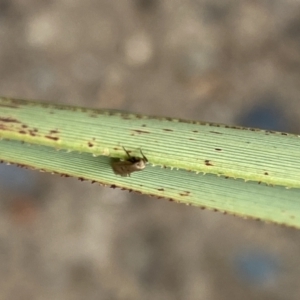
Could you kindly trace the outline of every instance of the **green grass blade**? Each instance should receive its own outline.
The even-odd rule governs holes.
[[[234,178],[238,178],[288,187],[300,187],[300,139],[297,135],[260,130],[197,122],[193,122],[167,118],[158,118],[112,111],[81,108],[19,100],[0,98],[0,137],[62,149],[71,150],[99,155],[107,155],[115,157],[126,157],[122,146],[131,151],[132,155],[140,155],[140,147],[151,164],[213,174],[220,174]]]

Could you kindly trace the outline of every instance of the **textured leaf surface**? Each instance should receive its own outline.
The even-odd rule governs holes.
[[[162,119],[151,117],[105,110],[93,110],[89,109],[0,98],[0,136],[4,138],[13,139],[62,149],[93,153],[95,155],[109,155],[115,157],[125,157],[123,146],[137,156],[141,147],[151,164],[184,169],[199,172],[225,175],[234,178],[239,178],[289,187],[300,187],[300,140],[297,135],[206,123],[192,122],[166,118]]]
[[[300,184],[298,179],[300,175],[300,141],[297,135],[221,125],[165,118],[158,118],[108,110],[98,110],[0,98],[0,139],[0,159],[6,161],[61,174],[97,181],[103,184],[115,186],[206,208],[215,209],[233,214],[261,219],[291,226],[300,227]],[[150,163],[142,172],[133,173],[128,179],[113,174],[110,164],[110,156],[114,158],[126,158],[123,147],[127,149],[131,155],[139,157],[141,148]]]
[[[50,172],[56,172],[84,179],[96,181],[106,185],[115,186],[155,196],[169,198],[179,202],[238,215],[265,220],[296,227],[300,227],[300,190],[268,186],[254,182],[246,182],[217,176],[211,174],[205,175],[192,173],[185,170],[172,171],[158,166],[154,167],[149,166],[142,172],[133,173],[131,177],[125,178],[117,176],[111,170],[109,157],[103,156],[95,157],[87,153],[68,153],[64,150],[58,151],[50,147],[24,144],[17,141],[11,141],[1,140],[0,145],[1,157],[6,161],[27,166],[34,166],[39,169]]]

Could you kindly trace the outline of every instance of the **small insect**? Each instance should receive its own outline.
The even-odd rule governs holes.
[[[141,171],[145,168],[148,161],[140,148],[141,155],[142,153],[142,158],[136,157],[131,156],[127,150],[123,147],[123,148],[126,153],[128,157],[126,160],[114,159],[112,159],[111,164],[111,166],[115,174],[124,177],[128,177],[133,172],[137,171]]]

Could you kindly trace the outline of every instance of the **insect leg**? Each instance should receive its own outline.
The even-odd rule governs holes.
[[[127,150],[122,146],[122,147],[128,156],[130,159],[131,157],[131,156]]]
[[[149,162],[148,161],[147,157],[143,154],[142,150],[140,148],[140,151],[142,155],[145,162]]]

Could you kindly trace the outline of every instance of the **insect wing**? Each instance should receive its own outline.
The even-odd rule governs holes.
[[[132,172],[141,171],[145,168],[145,164],[144,160],[140,160],[135,159],[134,161],[130,160],[122,161],[112,161],[111,164],[113,170],[115,174],[124,177],[130,176],[130,175]]]
[[[115,174],[124,177],[129,177],[132,172],[139,171],[143,170],[146,166],[147,159],[141,151],[143,158],[133,157],[135,156],[130,156],[129,152],[123,147],[124,150],[128,156],[128,160],[112,159],[111,162],[111,166]]]

